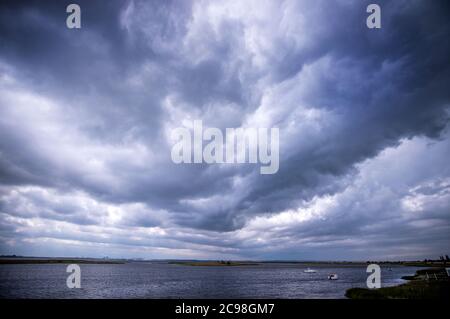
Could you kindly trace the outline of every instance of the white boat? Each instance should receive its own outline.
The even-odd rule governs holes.
[[[304,273],[316,273],[317,271],[313,269],[309,268],[308,268],[304,270]]]
[[[331,273],[328,277],[329,280],[338,280],[338,275],[334,273],[332,275]]]

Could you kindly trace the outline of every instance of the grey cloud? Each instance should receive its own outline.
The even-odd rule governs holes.
[[[382,30],[370,30],[365,27],[367,1],[287,1],[257,12],[265,19],[257,20],[238,10],[221,15],[218,10],[198,12],[199,7],[225,5],[185,1],[110,1],[106,7],[101,1],[79,1],[82,11],[82,29],[74,30],[65,29],[65,2],[36,1],[18,2],[5,1],[0,7],[0,70],[15,80],[11,84],[6,77],[0,77],[1,90],[10,94],[1,98],[0,145],[0,184],[8,190],[29,185],[57,190],[58,197],[78,191],[105,205],[143,204],[147,209],[127,215],[120,227],[180,227],[186,234],[186,242],[204,241],[218,246],[238,249],[239,245],[226,237],[244,228],[255,216],[266,216],[294,208],[315,198],[341,193],[351,186],[359,171],[358,165],[406,139],[424,136],[436,140],[448,140],[445,130],[449,121],[450,94],[447,87],[450,82],[449,46],[448,42],[450,7],[446,1],[381,1],[383,24]],[[273,176],[259,176],[257,167],[239,166],[226,168],[204,165],[176,165],[170,162],[170,147],[166,135],[167,124],[180,126],[186,116],[205,119],[206,124],[221,127],[239,126],[260,117],[281,130],[281,170]],[[398,193],[384,199],[394,206],[370,202],[372,210],[362,214],[356,202],[341,204],[330,218],[343,221],[330,224],[326,221],[315,220],[279,236],[317,238],[322,237],[331,242],[347,236],[364,237],[361,231],[380,210],[393,210],[384,219],[396,221]],[[2,210],[13,216],[48,218],[83,225],[101,225],[100,217],[73,203],[59,202],[26,196],[36,209],[29,213],[2,194]],[[54,105],[48,118],[40,107],[26,111],[15,106],[25,93],[47,98]],[[378,243],[385,243],[394,226],[405,230],[404,241],[412,240],[409,234],[412,226],[399,222],[380,224]],[[445,219],[445,205],[420,217]],[[437,234],[424,232],[424,238],[445,240],[444,229],[433,228]],[[423,186],[423,195],[443,192],[439,187]],[[196,239],[192,232],[205,232],[205,238]],[[310,112],[321,115],[319,119],[309,116]]]

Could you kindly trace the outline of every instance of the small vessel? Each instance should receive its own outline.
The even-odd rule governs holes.
[[[304,273],[316,273],[317,271],[313,269],[309,268],[308,268],[304,270]]]
[[[334,273],[332,275],[331,273],[328,277],[329,280],[337,280],[338,279],[338,275]]]

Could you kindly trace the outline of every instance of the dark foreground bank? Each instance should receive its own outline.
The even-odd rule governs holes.
[[[345,296],[352,299],[450,299],[450,281],[445,268],[431,268],[418,270],[414,276],[405,276],[402,278],[410,282],[396,286],[377,289],[357,288],[348,289]]]

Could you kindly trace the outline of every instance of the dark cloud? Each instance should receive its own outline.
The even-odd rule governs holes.
[[[419,243],[413,240],[412,228],[431,225],[422,235],[422,245],[443,247],[448,238],[448,204],[431,208],[417,218],[401,218],[405,196],[446,196],[448,171],[438,158],[428,159],[424,150],[415,161],[442,168],[431,182],[417,169],[398,176],[409,188],[420,187],[411,195],[408,188],[380,197],[380,202],[369,200],[385,188],[393,188],[393,180],[373,187],[367,178],[349,199],[345,195],[356,183],[366,162],[379,156],[387,149],[404,149],[409,141],[437,141],[438,145],[448,144],[450,66],[449,61],[450,7],[447,1],[382,1],[382,29],[370,31],[365,25],[367,1],[307,1],[210,3],[199,1],[109,1],[107,7],[102,1],[79,1],[82,11],[82,29],[70,30],[65,27],[67,1],[4,1],[0,6],[0,166],[2,238],[6,241],[18,235],[8,231],[29,219],[96,228],[81,235],[73,230],[64,239],[187,250],[207,254],[219,246],[221,253],[261,257],[288,256],[295,244],[318,242],[327,244],[323,255],[332,256],[329,248],[344,253],[347,247],[354,247],[355,256],[361,254],[357,240],[388,245],[392,233],[403,233],[394,238],[404,247]],[[280,171],[274,175],[259,175],[259,165],[175,165],[170,160],[170,130],[192,119],[203,119],[205,125],[222,128],[245,126],[280,127]],[[255,242],[248,236],[256,220],[270,221],[271,217],[293,211],[332,196],[339,196],[339,202],[324,220],[314,218],[285,229],[275,229],[272,244],[278,251],[267,250],[267,241]],[[127,241],[120,231],[143,227],[153,234],[142,234],[142,239]],[[305,244],[305,256],[316,256],[316,245]],[[107,239],[95,237],[102,226],[110,234]],[[393,174],[400,169],[391,163],[386,169]],[[24,238],[44,236],[23,231]],[[47,230],[44,237],[63,238]],[[232,236],[243,236],[247,242],[235,241]],[[373,251],[381,254],[377,244],[372,244]],[[417,176],[417,180],[408,180],[409,174]],[[379,226],[367,232],[374,223]]]

